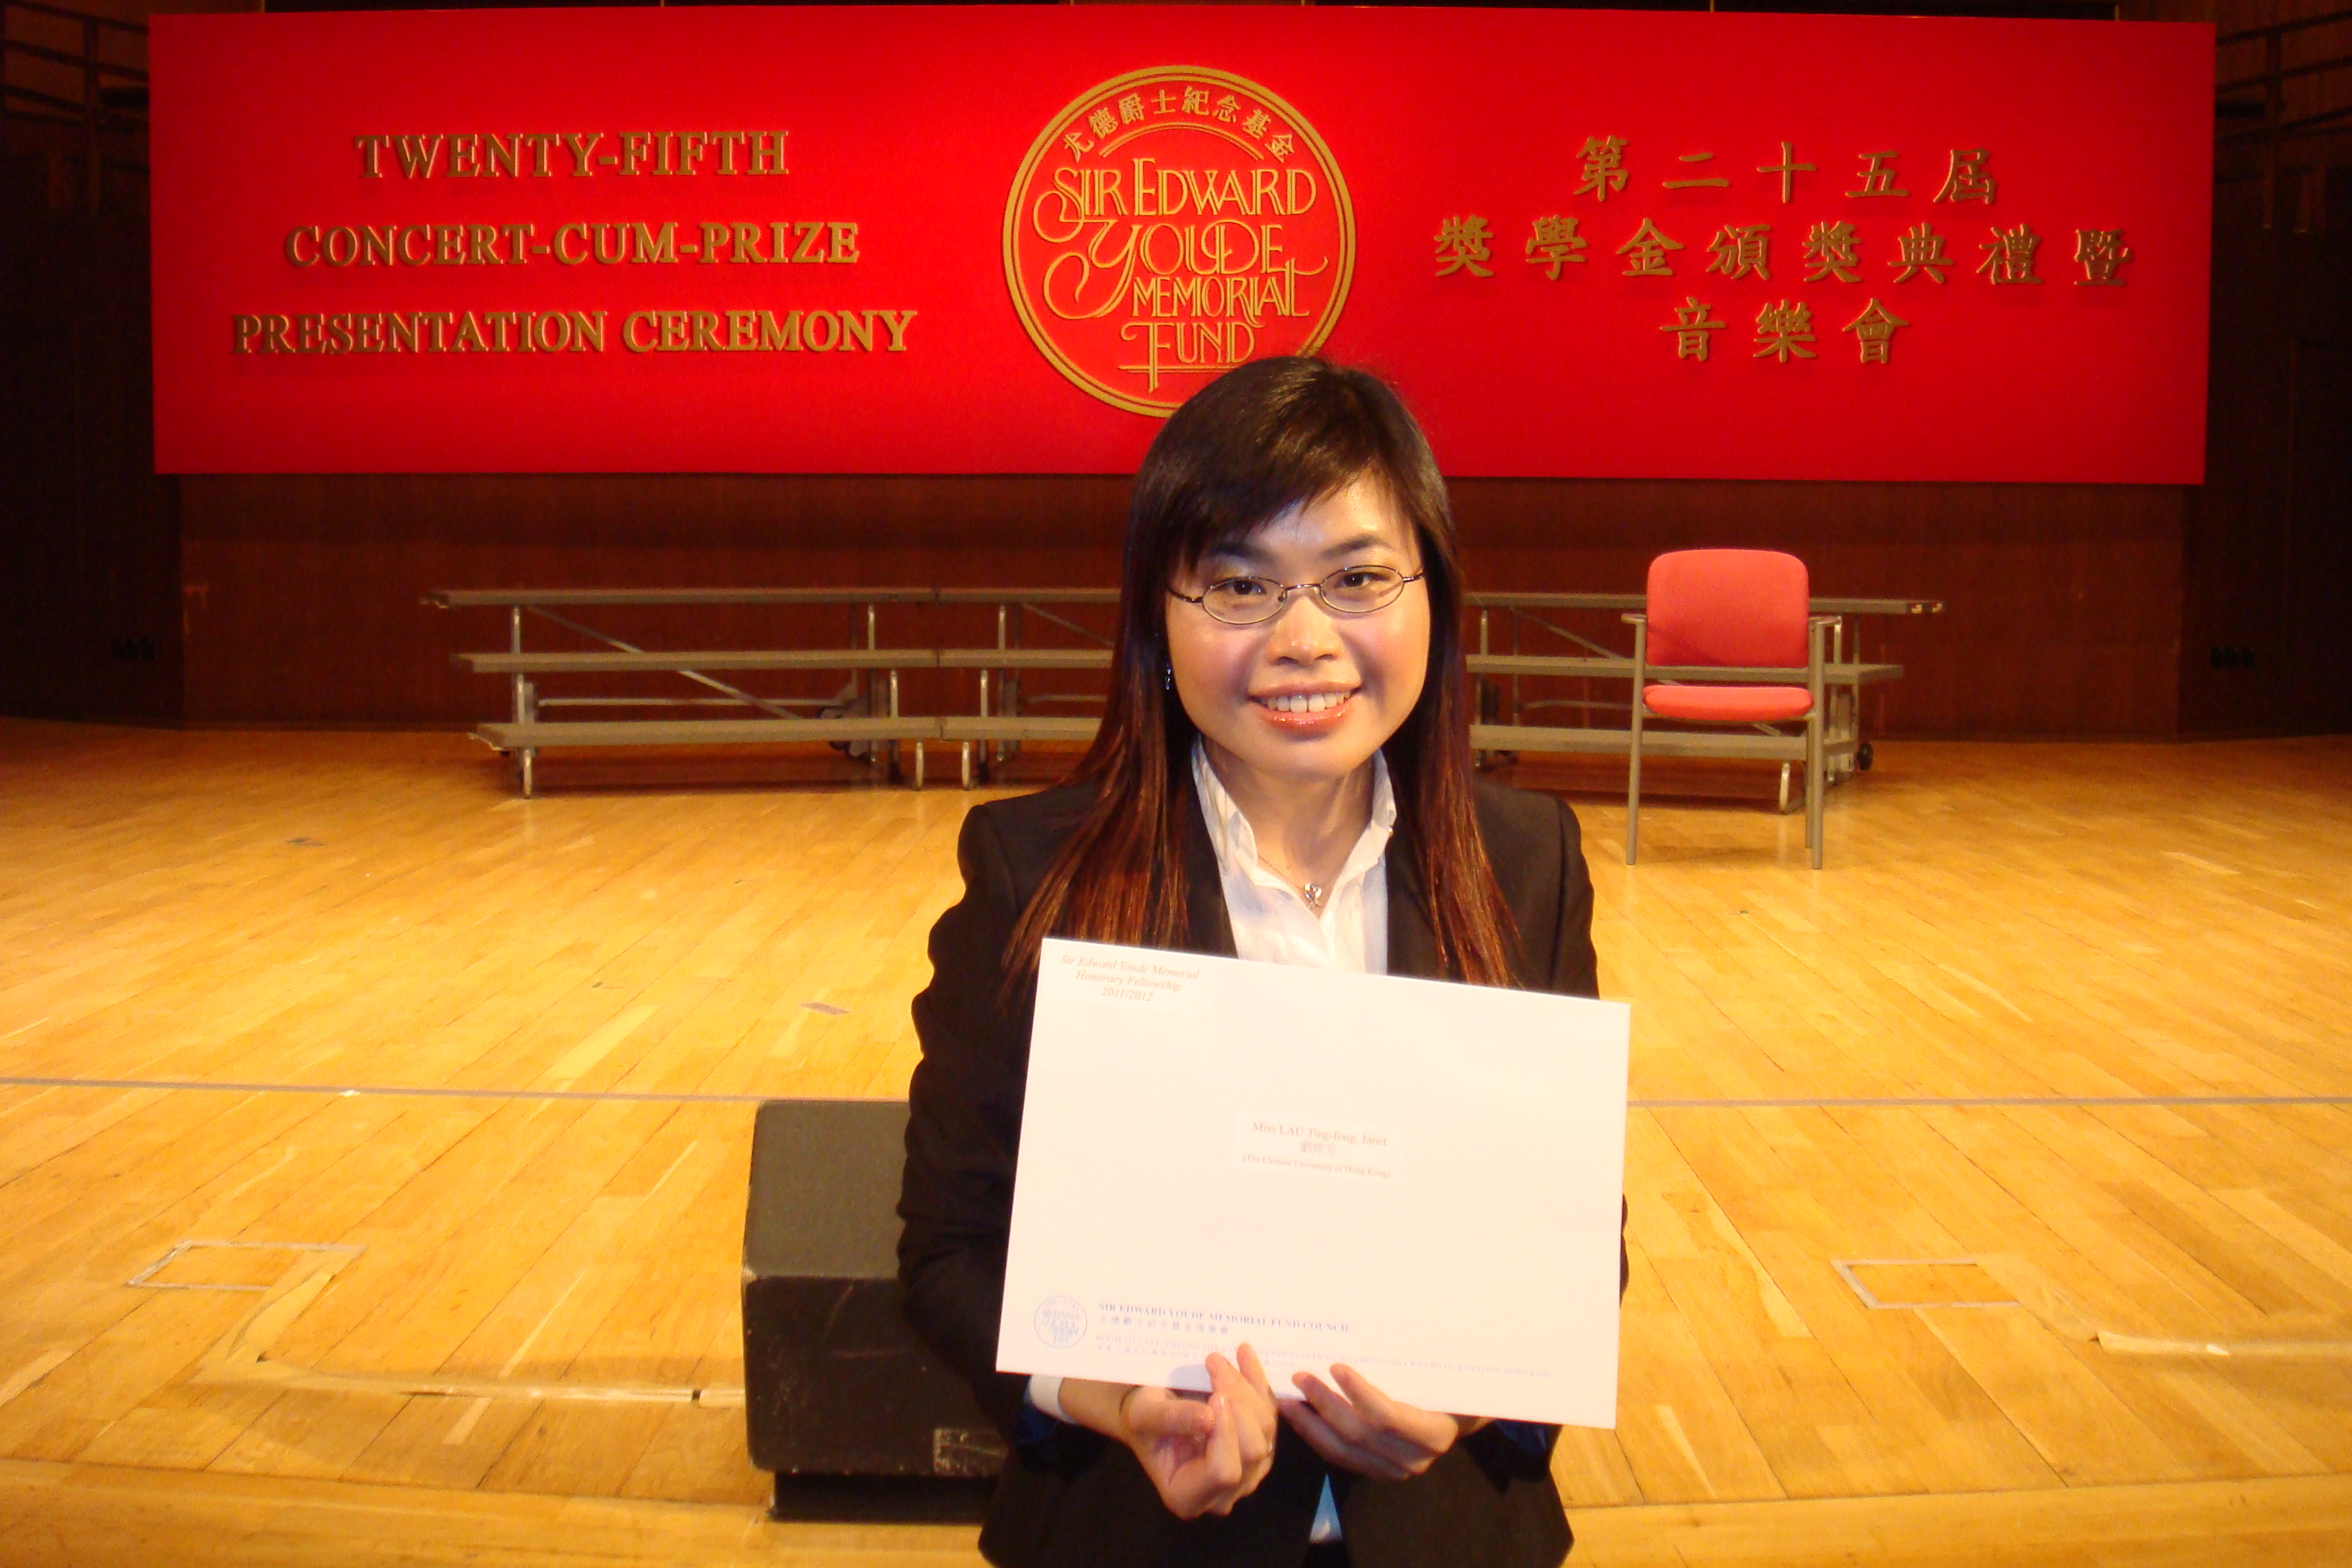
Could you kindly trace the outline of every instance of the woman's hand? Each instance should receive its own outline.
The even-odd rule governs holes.
[[[1421,1475],[1459,1438],[1485,1424],[1481,1419],[1429,1412],[1390,1399],[1349,1367],[1335,1364],[1331,1372],[1340,1389],[1335,1390],[1308,1373],[1295,1373],[1293,1381],[1305,1396],[1305,1403],[1286,1402],[1280,1408],[1293,1427],[1328,1462],[1371,1478],[1400,1481]]]
[[[1069,1379],[1063,1383],[1060,1402],[1066,1415],[1130,1447],[1171,1512],[1182,1519],[1224,1514],[1256,1488],[1272,1468],[1276,1427],[1276,1402],[1254,1348],[1240,1346],[1238,1365],[1214,1353],[1206,1362],[1213,1388],[1207,1397],[1164,1389]]]

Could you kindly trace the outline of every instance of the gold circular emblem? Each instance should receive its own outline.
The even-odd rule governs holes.
[[[1015,307],[1033,342],[1063,374],[1095,396],[1130,412],[1163,417],[1209,379],[1253,358],[1313,352],[1328,335],[1347,298],[1355,250],[1351,198],[1335,159],[1311,126],[1273,92],[1229,72],[1171,66],[1134,72],[1098,85],[1069,104],[1039,134],[1013,183],[1003,225],[1004,269]]]

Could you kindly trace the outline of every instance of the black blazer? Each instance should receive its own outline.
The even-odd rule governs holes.
[[[965,818],[958,850],[966,893],[935,925],[929,942],[934,981],[912,1004],[923,1057],[911,1079],[898,1267],[908,1319],[923,1340],[970,1380],[984,1409],[1009,1437],[1020,1425],[1026,1378],[994,1369],[1034,989],[999,1008],[1008,939],[1044,873],[1094,798],[1091,786],[1067,786],[977,806]],[[1469,1436],[1417,1479],[1391,1484],[1334,1471],[1284,1424],[1272,1473],[1226,1517],[1177,1521],[1127,1449],[1076,1426],[1057,1426],[1050,1441],[1018,1446],[995,1496],[979,1543],[988,1561],[1015,1568],[1206,1563],[1298,1568],[1327,1473],[1341,1503],[1342,1531],[1359,1568],[1557,1568],[1571,1542],[1547,1456],[1535,1456],[1491,1426]],[[1574,815],[1555,798],[1480,784],[1475,796],[1480,829],[1519,936],[1520,973],[1530,987],[1590,997],[1597,994],[1590,883]],[[1387,858],[1390,973],[1441,978],[1425,901],[1399,826]],[[1182,849],[1191,892],[1187,950],[1229,956],[1235,952],[1213,847],[1195,801]],[[1178,772],[1191,800],[1189,769]]]

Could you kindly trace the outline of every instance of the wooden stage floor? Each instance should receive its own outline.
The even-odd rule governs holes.
[[[917,1054],[907,1016],[930,921],[957,891],[951,843],[972,795],[881,787],[831,755],[772,763],[770,787],[563,789],[521,803],[473,742],[443,735],[185,733],[0,721],[0,1563],[772,1563],[851,1565],[976,1563],[970,1529],[767,1525],[740,1436],[738,1247],[753,1099],[900,1094]],[[1883,744],[1877,769],[1832,797],[1827,871],[1804,868],[1801,822],[1750,805],[1659,803],[1644,815],[1644,864],[1622,866],[1622,805],[1584,803],[1605,994],[1634,1003],[1629,1291],[1618,1430],[1570,1433],[1558,1463],[1586,1563],[1872,1563],[2065,1565],[2352,1563],[2352,738],[2200,746]]]

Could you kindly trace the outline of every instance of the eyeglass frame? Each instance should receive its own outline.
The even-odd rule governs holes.
[[[1310,592],[1320,608],[1334,618],[1358,619],[1379,614],[1397,603],[1406,586],[1427,576],[1427,567],[1408,574],[1401,573],[1394,595],[1381,604],[1363,610],[1345,610],[1333,605],[1325,595],[1324,584],[1340,575],[1369,569],[1393,571],[1370,563],[1339,567],[1321,578],[1286,585],[1272,578],[1242,574],[1221,577],[1208,585],[1201,595],[1185,595],[1170,584],[1166,590],[1171,596],[1198,606],[1221,625],[1240,627],[1269,626],[1286,613],[1291,595],[1303,591]],[[1204,602],[1207,593],[1223,582],[1246,581],[1270,584],[1277,588],[1274,610],[1255,621],[1230,621],[1210,610]]]

